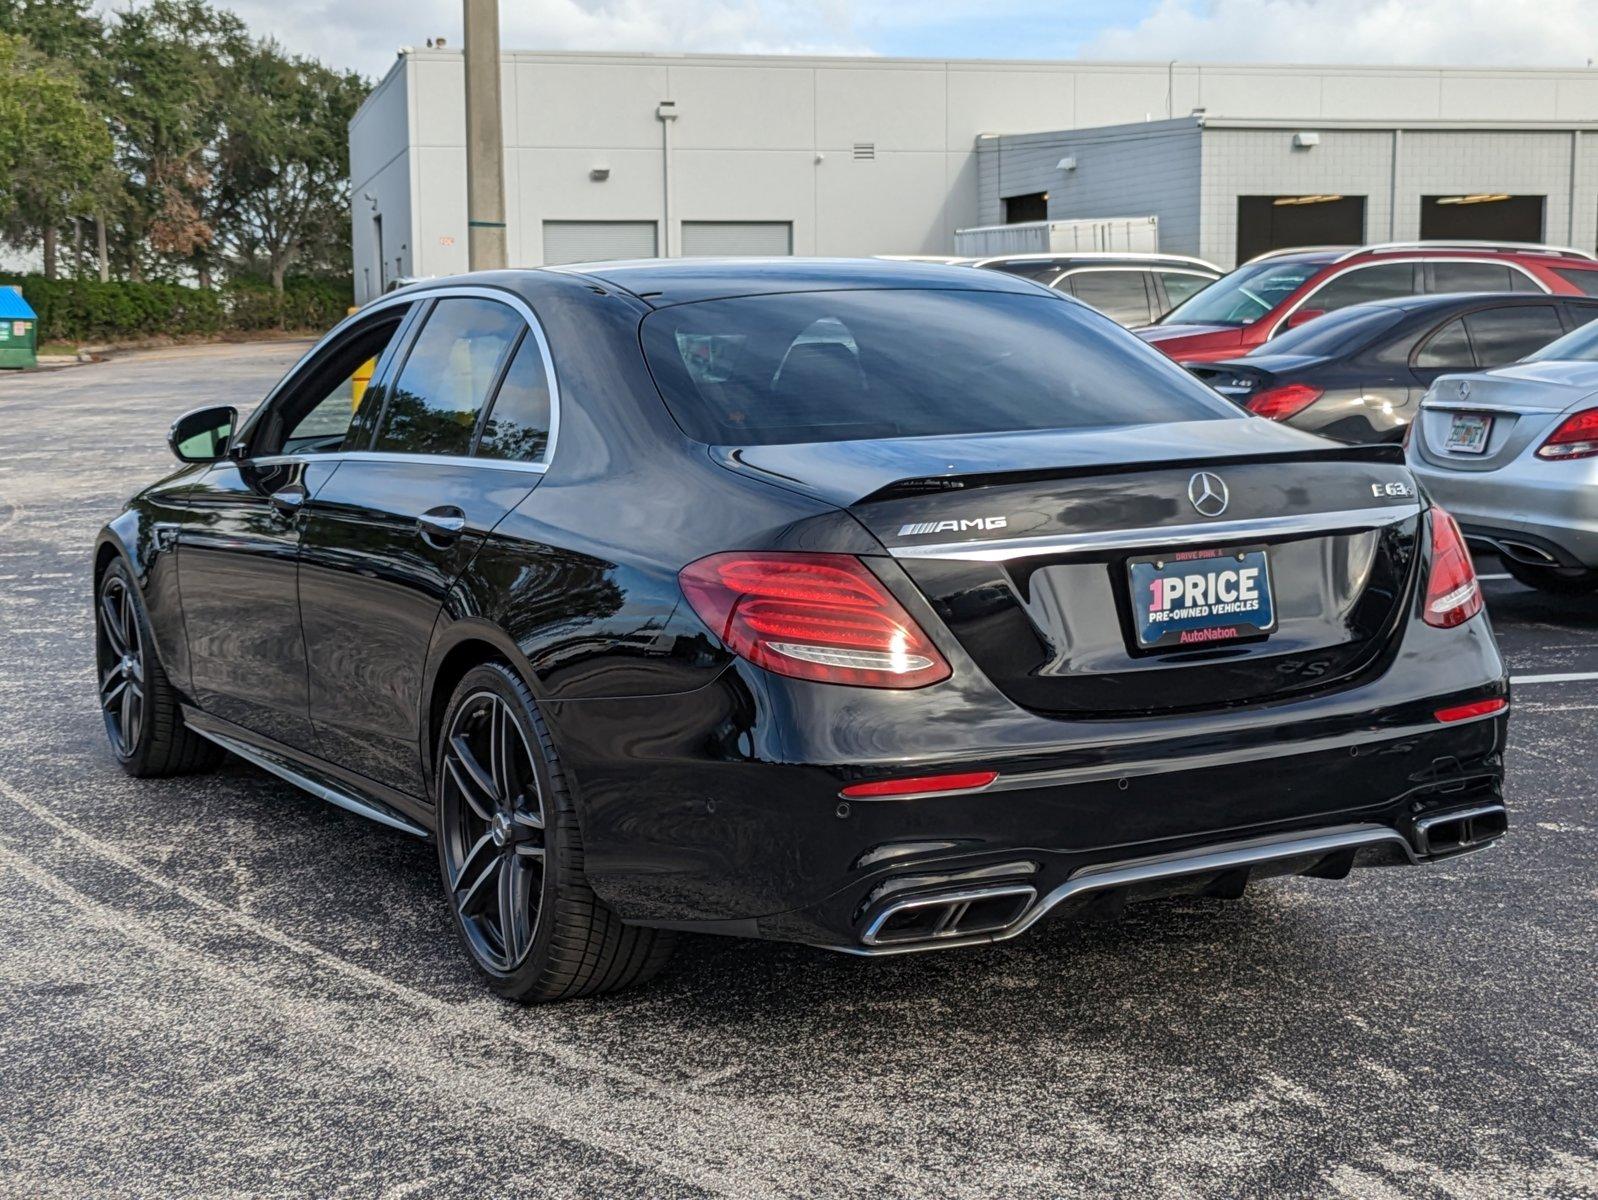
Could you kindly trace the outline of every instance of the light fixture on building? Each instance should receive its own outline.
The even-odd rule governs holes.
[[[1056,169],[1062,171],[1073,171],[1077,169],[1077,158],[1068,156],[1060,159],[1056,165]]]
[[[1293,141],[1293,147],[1301,149],[1308,149],[1320,145],[1320,133],[1315,131],[1301,131],[1294,134]]]
[[[1440,205],[1466,205],[1506,201],[1512,198],[1509,194],[1484,193],[1466,195],[1438,197],[1436,203]]]
[[[1273,198],[1273,206],[1292,206],[1334,202],[1344,199],[1342,194],[1313,194],[1298,196],[1285,196]]]
[[[589,177],[592,181],[601,182],[608,180],[612,170],[607,166],[594,166],[589,173]]]

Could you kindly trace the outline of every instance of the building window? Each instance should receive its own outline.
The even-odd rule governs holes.
[[[1237,201],[1237,260],[1240,264],[1268,251],[1303,246],[1356,246],[1364,243],[1366,197],[1331,194],[1302,194],[1269,196],[1238,196]]]
[[[1048,219],[1047,208],[1048,192],[1037,192],[1003,198],[1004,212],[1004,223],[1011,224],[1044,220]]]
[[[1545,197],[1538,195],[1513,196],[1508,194],[1484,192],[1422,197],[1420,226],[1422,240],[1482,240],[1540,242],[1544,236]]]

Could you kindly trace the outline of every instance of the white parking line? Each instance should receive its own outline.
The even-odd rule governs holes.
[[[1558,673],[1534,675],[1511,676],[1511,683],[1515,685],[1557,683],[1598,680],[1598,671],[1588,672]]]

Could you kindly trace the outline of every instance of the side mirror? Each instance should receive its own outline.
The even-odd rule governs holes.
[[[182,415],[172,424],[168,436],[168,446],[179,460],[188,463],[213,462],[225,456],[237,421],[237,410],[230,406],[215,406],[193,410]]]
[[[1319,317],[1326,315],[1326,310],[1320,309],[1300,308],[1290,315],[1285,324],[1285,328],[1292,329],[1300,326]]]

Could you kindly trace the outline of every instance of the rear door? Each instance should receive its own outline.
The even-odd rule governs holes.
[[[382,784],[416,796],[423,795],[419,736],[423,664],[445,593],[490,531],[538,483],[548,436],[549,386],[547,352],[529,311],[518,299],[488,289],[461,289],[426,303],[367,441],[346,455],[335,476],[311,501],[302,545],[299,593],[308,668],[310,719],[325,757]]]

